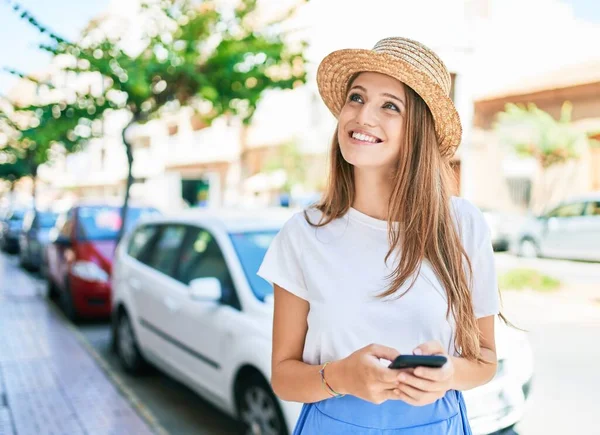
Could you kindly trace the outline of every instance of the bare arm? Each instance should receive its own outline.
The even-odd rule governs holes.
[[[272,355],[272,377],[271,381],[274,392],[283,400],[307,403],[311,403],[323,400],[331,396],[322,388],[319,371],[321,366],[307,364],[301,361],[307,330],[307,317],[309,309],[309,302],[298,297],[275,285],[274,290],[273,350]],[[329,383],[334,382],[333,376],[335,371],[334,363],[327,365],[326,377]]]
[[[497,367],[497,360],[494,329],[494,316],[488,316],[483,318],[478,319],[478,323],[480,334],[481,357],[486,363],[471,361],[458,357],[453,357],[454,369],[454,374],[451,388],[458,390],[468,390],[484,384],[488,382],[494,377]]]
[[[313,403],[332,397],[323,387],[319,371],[322,366],[306,364],[301,360],[307,331],[307,318],[309,310],[308,302],[275,285],[274,294],[273,344],[272,357],[272,372],[271,381],[273,390],[282,400],[306,403]],[[393,389],[397,383],[397,372],[382,366],[379,362],[379,358],[392,360],[398,355],[397,351],[388,347],[373,344],[357,351],[345,358],[328,364],[325,371],[325,378],[330,386],[339,394],[350,394],[375,403],[380,403],[394,397]]]

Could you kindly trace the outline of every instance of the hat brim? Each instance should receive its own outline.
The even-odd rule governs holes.
[[[319,66],[317,73],[317,83],[320,94],[325,104],[337,119],[341,110],[345,103],[348,83],[355,74],[362,72],[377,72],[393,77],[410,87],[421,96],[429,108],[433,116],[441,153],[446,156],[452,156],[461,141],[462,129],[459,116],[453,102],[440,86],[425,74],[417,69],[408,62],[386,54],[363,49],[342,49],[334,52],[325,57]]]

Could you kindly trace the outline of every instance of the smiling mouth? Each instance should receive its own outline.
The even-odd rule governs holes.
[[[349,133],[349,137],[354,140],[366,143],[373,144],[381,143],[383,141],[382,140],[374,136],[363,133],[362,132],[350,131]]]

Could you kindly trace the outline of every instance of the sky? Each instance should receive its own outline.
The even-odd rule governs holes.
[[[37,45],[47,40],[30,26],[21,20],[5,1],[0,1],[0,70],[7,66],[27,74],[42,70],[50,59],[47,54],[37,49]],[[110,0],[94,0],[90,1],[72,0],[17,0],[41,22],[60,35],[71,40],[75,39],[90,19],[105,11],[109,7]],[[523,10],[529,10],[530,15],[520,24],[532,19],[548,21],[548,26],[558,26],[563,14],[570,24],[566,31],[579,27],[578,22],[586,22],[588,27],[600,27],[600,3],[596,0],[518,0],[515,5],[507,10],[517,18],[523,15]],[[333,22],[333,26],[340,26],[340,31],[332,30],[329,25],[332,16],[327,12],[308,17],[308,21],[316,23],[317,33],[320,43],[320,49],[315,53],[318,58],[337,43],[352,41],[356,46],[360,40],[365,49],[376,41],[365,38],[363,31],[352,31],[355,28],[371,26],[375,35],[377,26],[372,26],[373,20],[358,21],[353,19],[340,23]],[[419,5],[427,4],[439,6],[438,12],[429,17],[429,26],[437,19],[449,22],[447,14],[452,10],[439,13],[448,2],[441,0],[429,0],[425,1],[409,0],[380,2],[371,0],[372,10],[379,8],[374,4],[381,4],[381,8],[388,9],[388,5],[402,5],[400,11],[424,11]],[[333,0],[311,0],[310,5],[316,11],[328,11],[334,13],[340,4],[344,4],[344,9],[350,9],[351,1]],[[8,73],[0,72],[0,95],[5,94],[14,84],[16,79]],[[534,12],[538,6],[547,3],[558,4],[552,17],[546,17],[547,10],[542,6],[538,15]],[[514,43],[519,42],[515,34],[524,31],[522,27],[507,32],[505,39]],[[407,30],[412,24],[408,19],[404,22],[402,14],[393,13],[394,19]],[[578,60],[575,53],[570,57],[565,53],[565,62]],[[365,4],[362,0],[356,4],[360,9]],[[543,54],[547,57],[549,52],[539,52],[540,60]],[[341,37],[336,40],[332,34],[339,33]],[[538,64],[541,69],[546,66],[541,60]],[[418,26],[414,33],[420,28],[427,30],[427,26]],[[318,33],[320,29],[326,29],[325,35]],[[375,19],[380,10],[375,10]],[[556,45],[561,44],[557,37]],[[503,44],[498,46],[498,50],[502,49]],[[499,33],[503,25],[499,24]],[[340,9],[340,16],[345,12]],[[277,0],[263,0],[276,2]],[[559,34],[558,30],[553,34]]]
[[[50,60],[50,56],[37,48],[39,44],[48,41],[47,37],[42,36],[28,23],[21,20],[18,14],[4,1],[0,1],[0,69],[7,67],[14,69],[26,74],[30,74],[44,69]],[[55,33],[69,40],[75,40],[89,21],[107,8],[110,0],[18,0],[18,2],[42,23]],[[0,75],[0,94],[5,94],[15,82],[15,78],[11,75],[2,71]],[[11,4],[16,0],[10,0]]]

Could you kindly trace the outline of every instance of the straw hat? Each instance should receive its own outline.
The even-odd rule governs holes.
[[[330,111],[337,118],[346,100],[349,81],[359,72],[379,72],[395,78],[410,87],[423,98],[432,113],[441,153],[445,156],[451,157],[460,143],[462,130],[459,116],[450,97],[451,78],[442,60],[431,50],[417,41],[399,37],[391,37],[379,41],[372,50],[360,49],[345,49],[336,51],[325,57],[319,66],[317,74],[317,81],[320,94]]]

